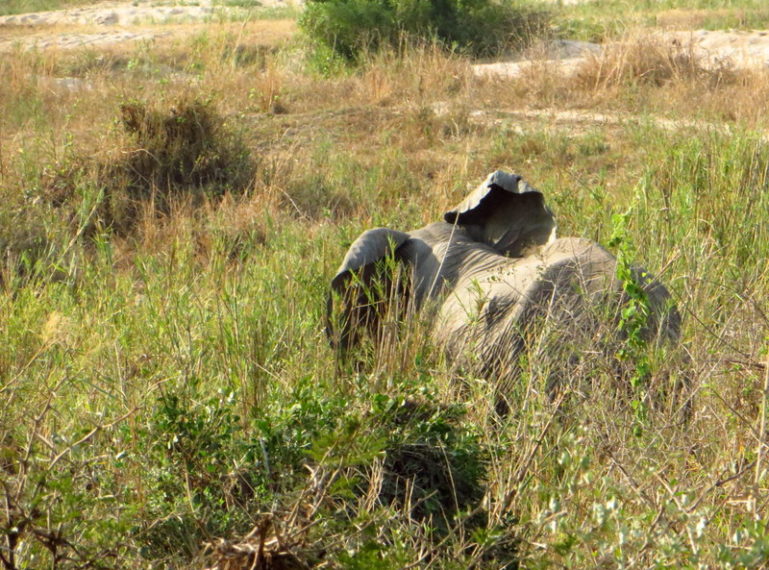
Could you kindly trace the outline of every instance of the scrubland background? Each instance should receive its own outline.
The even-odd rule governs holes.
[[[523,48],[535,62],[513,77],[477,74],[478,59],[427,41],[361,52],[353,63],[316,48],[297,29],[301,8],[265,9],[245,0],[201,23],[143,23],[165,33],[153,39],[67,48],[29,48],[23,38],[62,32],[57,28],[0,27],[8,39],[0,60],[0,558],[3,568],[238,568],[761,567],[769,558],[766,428],[769,381],[769,105],[769,71],[702,63],[692,51],[659,37],[660,30],[769,28],[769,9],[757,0],[673,0],[649,3],[606,0],[576,4],[519,2],[525,18],[504,58]],[[409,322],[399,343],[371,349],[362,367],[338,364],[323,332],[327,285],[349,244],[364,230],[379,225],[406,230],[432,222],[495,168],[516,171],[544,193],[558,219],[560,235],[579,235],[608,244],[656,274],[670,289],[684,318],[682,349],[672,354],[636,346],[633,357],[651,371],[631,389],[617,385],[610,360],[596,355],[556,402],[543,392],[547,355],[538,355],[510,396],[517,406],[503,419],[494,414],[494,388],[481,378],[458,376],[425,339],[424,324]],[[609,46],[568,73],[541,58],[553,39],[589,40]],[[91,3],[11,0],[0,7],[7,14]],[[682,395],[659,389],[661,384],[688,382]]]

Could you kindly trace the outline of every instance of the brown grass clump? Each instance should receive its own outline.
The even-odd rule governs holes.
[[[308,527],[291,529],[283,528],[286,521],[278,521],[274,514],[266,514],[255,528],[246,536],[237,540],[228,540],[220,539],[208,546],[210,562],[207,570],[301,570],[313,567],[312,560],[318,558],[317,545],[309,544],[307,537]]]
[[[196,99],[187,100],[181,99],[165,107],[139,102],[124,103],[120,108],[122,125],[133,143],[123,166],[131,179],[131,185],[139,192],[155,188],[168,190],[181,187],[197,187],[216,185],[215,191],[221,193],[224,188],[243,189],[248,185],[252,171],[245,146],[226,130],[225,123],[209,103]]]
[[[42,195],[45,201],[57,208],[82,208],[84,184],[96,192],[88,234],[99,227],[108,228],[124,235],[132,232],[146,211],[169,214],[174,203],[183,202],[202,205],[206,198],[218,198],[228,192],[242,193],[251,185],[255,169],[254,161],[242,140],[210,103],[194,98],[181,97],[170,102],[150,103],[134,101],[120,105],[120,123],[124,131],[124,145],[107,154],[106,158],[71,156],[60,165],[43,172]]]
[[[594,55],[577,71],[575,82],[580,89],[597,91],[614,89],[618,87],[632,85],[646,85],[661,87],[673,82],[692,82],[702,85],[716,87],[735,80],[733,72],[726,66],[707,66],[699,56],[695,54],[691,46],[685,46],[676,41],[664,41],[654,36],[641,36],[608,46],[598,55]]]

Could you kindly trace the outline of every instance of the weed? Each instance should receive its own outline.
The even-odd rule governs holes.
[[[617,355],[620,360],[632,362],[633,371],[629,380],[636,397],[631,403],[642,421],[645,417],[645,402],[651,368],[647,352],[648,348],[648,331],[650,315],[649,298],[631,264],[632,254],[627,234],[626,224],[632,210],[613,216],[614,229],[608,245],[617,249],[617,261],[616,276],[621,284],[625,299],[617,327],[625,339]]]

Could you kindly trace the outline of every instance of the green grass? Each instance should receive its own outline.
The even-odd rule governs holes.
[[[241,21],[245,19],[253,19],[255,15],[259,19],[295,19],[301,10],[291,6],[279,7],[265,7],[257,0],[216,0],[213,6],[227,10],[215,10],[215,15],[212,19],[217,22],[228,21]],[[0,6],[0,16],[69,9],[85,6],[92,6],[98,4],[95,0],[5,0]],[[157,5],[170,5],[174,2],[141,2],[150,6]],[[197,2],[181,1],[181,5],[195,5]]]
[[[24,54],[2,61],[0,136],[0,242],[3,252],[0,317],[0,552],[7,567],[201,567],[261,541],[274,557],[339,568],[597,566],[760,567],[766,560],[765,382],[769,346],[768,291],[769,148],[760,134],[769,122],[758,104],[766,80],[740,77],[733,84],[702,83],[690,76],[657,83],[623,79],[608,90],[541,76],[520,83],[472,77],[467,61],[424,48],[400,58],[373,54],[355,71],[328,79],[295,72],[297,47],[258,51],[260,57],[232,58],[235,36],[212,32],[204,37],[117,54]],[[407,230],[435,220],[491,170],[514,169],[542,191],[558,217],[560,235],[581,235],[604,243],[621,234],[623,256],[661,275],[685,317],[682,345],[691,358],[632,346],[652,382],[689,378],[692,416],[686,424],[671,398],[639,417],[614,384],[612,358],[595,358],[561,402],[553,403],[542,390],[551,361],[531,359],[508,398],[519,405],[503,420],[494,415],[495,388],[481,378],[459,377],[427,340],[425,323],[410,323],[401,342],[383,348],[359,367],[337,363],[323,331],[328,283],[349,245],[363,230],[379,225]],[[615,125],[555,124],[503,114],[542,101],[563,108],[645,113],[646,119]],[[161,131],[172,116],[198,121],[179,101],[206,101],[217,128],[208,130],[203,156]],[[117,163],[150,183],[127,227],[118,232],[98,206],[127,182]],[[238,176],[172,180],[176,161],[223,155],[235,174],[252,167],[247,185]],[[121,103],[144,101],[155,119],[142,127],[158,139],[137,138],[122,126]],[[679,115],[728,123],[732,132],[660,128],[653,116]],[[74,71],[94,87],[74,94],[45,87],[39,80]],[[170,168],[138,172],[131,154],[149,149]],[[159,61],[191,74],[178,81],[156,81]],[[692,92],[700,93],[701,108],[691,109]],[[112,57],[136,65],[109,65]]]
[[[212,21],[217,23],[226,22],[233,22],[259,20],[296,20],[302,14],[302,8],[291,5],[268,7],[264,6],[256,0],[221,0],[215,3],[215,8]]]
[[[735,29],[748,30],[765,28],[769,23],[769,10],[762,0],[668,0],[645,2],[636,2],[625,0],[603,0],[599,2],[585,2],[553,9],[556,33],[565,38],[599,42],[624,36],[628,30],[640,27],[651,28],[662,26],[678,29]]]
[[[43,11],[57,10],[71,8],[89,4],[93,4],[93,0],[6,0],[0,7],[0,15],[9,15]]]

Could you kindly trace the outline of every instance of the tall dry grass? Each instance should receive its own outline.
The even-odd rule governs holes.
[[[533,51],[534,60],[531,65],[522,67],[522,76],[510,79],[487,77],[480,82],[489,82],[489,87],[480,90],[484,107],[514,109],[529,108],[562,110],[575,109],[663,117],[685,121],[692,119],[740,125],[749,128],[763,129],[766,125],[766,116],[762,106],[755,103],[757,98],[763,97],[767,84],[767,74],[761,68],[745,69],[736,67],[727,60],[711,60],[684,41],[671,38],[659,33],[640,31],[631,31],[607,44],[599,53],[590,55],[582,62],[565,66],[546,59],[546,52]]]

